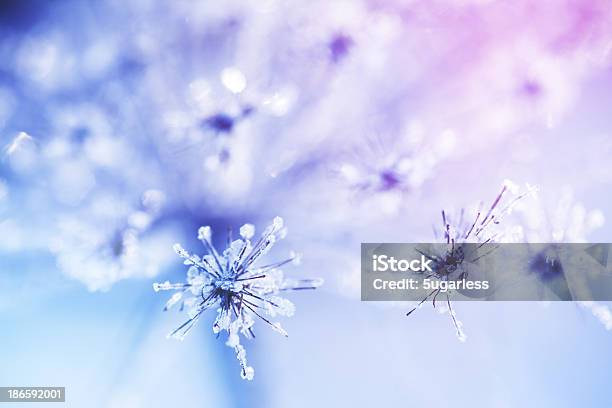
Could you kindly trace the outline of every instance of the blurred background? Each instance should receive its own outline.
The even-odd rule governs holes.
[[[438,313],[429,306],[406,318],[410,305],[359,302],[359,251],[361,242],[413,242],[434,240],[432,225],[440,225],[440,209],[474,211],[480,201],[490,204],[506,181],[539,186],[538,197],[525,199],[503,223],[513,239],[534,242],[611,242],[609,217],[612,179],[612,3],[601,0],[508,1],[480,0],[334,0],[85,1],[1,0],[0,15],[0,386],[66,386],[66,407],[279,407],[421,405],[434,402],[437,407],[612,406],[608,390],[612,315],[608,306],[570,303],[459,303],[454,306],[468,337],[465,343],[458,342],[448,315]],[[152,292],[153,281],[182,281],[187,270],[171,248],[178,241],[191,252],[204,253],[196,238],[199,225],[212,225],[218,247],[223,248],[226,230],[250,222],[262,229],[276,216],[283,217],[290,232],[268,257],[282,260],[291,249],[304,254],[301,265],[284,268],[288,277],[323,277],[327,283],[317,291],[292,294],[297,315],[282,322],[290,336],[287,340],[258,322],[256,340],[245,342],[256,376],[252,383],[241,380],[234,352],[212,334],[212,310],[183,343],[165,337],[185,319],[179,312],[161,312],[167,297]]]

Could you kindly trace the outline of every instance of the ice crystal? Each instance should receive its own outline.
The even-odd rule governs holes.
[[[164,311],[181,302],[181,310],[186,309],[189,319],[167,336],[182,340],[194,326],[204,311],[217,305],[217,316],[213,325],[213,331],[216,335],[226,330],[227,336],[226,345],[234,349],[241,368],[241,378],[251,380],[254,376],[254,369],[248,365],[245,349],[239,340],[241,334],[246,338],[254,338],[253,326],[257,316],[284,337],[288,335],[279,323],[269,320],[277,316],[293,316],[295,309],[293,303],[278,294],[282,292],[294,290],[315,289],[323,283],[322,279],[293,279],[285,278],[280,268],[290,263],[299,263],[299,255],[292,253],[288,259],[260,266],[258,262],[272,247],[278,239],[282,239],[286,234],[282,218],[276,217],[254,244],[251,240],[256,232],[253,224],[245,224],[240,229],[240,239],[233,240],[229,232],[227,248],[220,254],[212,244],[212,229],[208,226],[201,227],[198,232],[198,238],[204,245],[208,253],[202,257],[188,252],[179,244],[175,244],[174,249],[188,267],[186,283],[155,283],[153,287],[155,291],[166,290],[176,291],[166,304]]]
[[[9,144],[5,146],[4,151],[4,158],[12,155],[23,145],[29,142],[33,142],[33,138],[25,132],[21,132],[16,136],[15,136]]]
[[[495,250],[495,246],[481,254],[467,248],[467,243],[479,243],[478,248],[486,244],[498,242],[503,233],[494,229],[501,223],[505,216],[511,213],[520,200],[537,192],[537,188],[526,184],[526,191],[520,191],[520,188],[510,181],[506,180],[501,190],[487,210],[481,202],[473,219],[465,218],[465,209],[461,210],[458,217],[450,217],[446,211],[442,209],[442,240],[446,247],[441,253],[423,254],[433,260],[433,271],[427,276],[442,281],[461,280],[467,276],[465,266],[467,262],[474,262]],[[466,336],[452,306],[448,289],[444,293],[448,310],[455,328],[458,339],[463,342]],[[435,309],[437,297],[442,291],[442,285],[428,294],[412,309],[407,313],[407,317],[423,305],[428,299],[432,299],[432,304]],[[437,238],[441,235],[434,228]]]

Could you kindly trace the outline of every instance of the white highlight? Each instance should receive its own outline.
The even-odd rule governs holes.
[[[232,67],[223,70],[221,74],[221,81],[226,88],[231,92],[235,94],[242,93],[240,92],[244,91],[247,85],[247,81],[246,78],[242,72],[236,68]]]

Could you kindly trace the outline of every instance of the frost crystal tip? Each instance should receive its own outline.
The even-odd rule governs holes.
[[[288,300],[278,295],[282,292],[294,290],[315,289],[323,283],[322,279],[285,279],[280,268],[288,263],[298,263],[298,255],[292,253],[290,258],[261,266],[257,265],[260,258],[271,249],[275,242],[286,234],[281,217],[277,217],[254,244],[250,240],[254,235],[255,229],[253,225],[246,224],[240,228],[240,239],[232,240],[231,231],[228,241],[228,247],[221,253],[217,252],[211,241],[212,232],[210,227],[201,227],[198,232],[198,237],[204,245],[208,253],[202,257],[188,252],[177,243],[173,248],[188,267],[186,283],[155,283],[153,287],[155,291],[166,290],[176,291],[166,304],[164,311],[181,302],[181,310],[186,310],[189,316],[188,320],[168,335],[182,340],[191,329],[205,310],[217,306],[217,316],[213,324],[213,332],[217,334],[226,330],[228,334],[226,345],[234,349],[241,368],[242,379],[253,380],[255,370],[247,364],[246,351],[240,341],[240,333],[247,338],[254,338],[253,325],[257,316],[280,334],[287,336],[286,332],[279,323],[268,320],[278,315],[292,316],[296,307]]]

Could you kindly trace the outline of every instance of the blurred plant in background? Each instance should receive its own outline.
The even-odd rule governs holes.
[[[191,214],[194,225],[207,214],[214,217],[269,216],[283,206],[289,216],[296,218],[323,209],[347,215],[335,220],[314,220],[314,232],[330,221],[339,235],[355,234],[342,226],[354,209],[390,221],[420,197],[429,180],[441,180],[444,163],[475,155],[532,124],[555,126],[576,101],[582,77],[607,65],[609,10],[601,3],[564,2],[549,13],[553,3],[503,5],[455,2],[444,5],[440,3],[353,1],[299,3],[234,1],[221,4],[178,1],[168,5],[140,0],[127,6],[109,0],[90,8],[82,4],[72,10],[83,15],[78,25],[67,29],[61,17],[18,27],[4,26],[7,47],[2,48],[3,72],[0,112],[5,147],[3,170],[8,200],[14,204],[8,220],[15,235],[32,236],[21,216],[39,218],[41,200],[49,213],[40,221],[47,231],[92,229],[71,224],[103,222],[106,216],[115,226],[94,241],[115,241],[115,251],[105,251],[111,258],[117,254],[117,238],[131,211],[111,210],[97,219],[102,203],[115,200],[118,207],[136,206],[147,190],[159,190],[166,198],[165,209],[154,216],[161,224],[184,229],[185,214]],[[47,246],[52,240],[46,237],[17,245],[22,248]],[[520,24],[526,16],[539,28],[535,31]],[[57,6],[60,17],[73,3]],[[72,249],[86,257],[89,249]],[[150,232],[136,228],[145,239]],[[70,269],[64,256],[60,266]]]
[[[523,238],[516,226],[502,226],[502,222],[506,216],[510,215],[523,199],[535,195],[538,189],[527,184],[523,192],[511,180],[505,180],[501,190],[488,208],[481,201],[475,212],[466,211],[463,207],[458,214],[451,214],[442,209],[442,227],[434,227],[434,233],[437,242],[441,242],[447,246],[443,251],[423,254],[433,261],[433,272],[426,276],[441,281],[458,281],[467,277],[467,264],[475,262],[491,253],[496,248],[487,249],[482,253],[477,252],[474,248],[463,245],[469,243],[479,243],[478,249],[485,244],[494,244],[498,242],[514,242]],[[457,338],[464,343],[467,337],[462,328],[463,324],[457,317],[451,303],[448,290],[443,290],[439,287],[432,291],[419,302],[406,314],[409,316],[431,298],[433,307],[436,308],[436,299],[442,292],[447,304],[437,307],[442,314],[448,312],[455,327]]]

